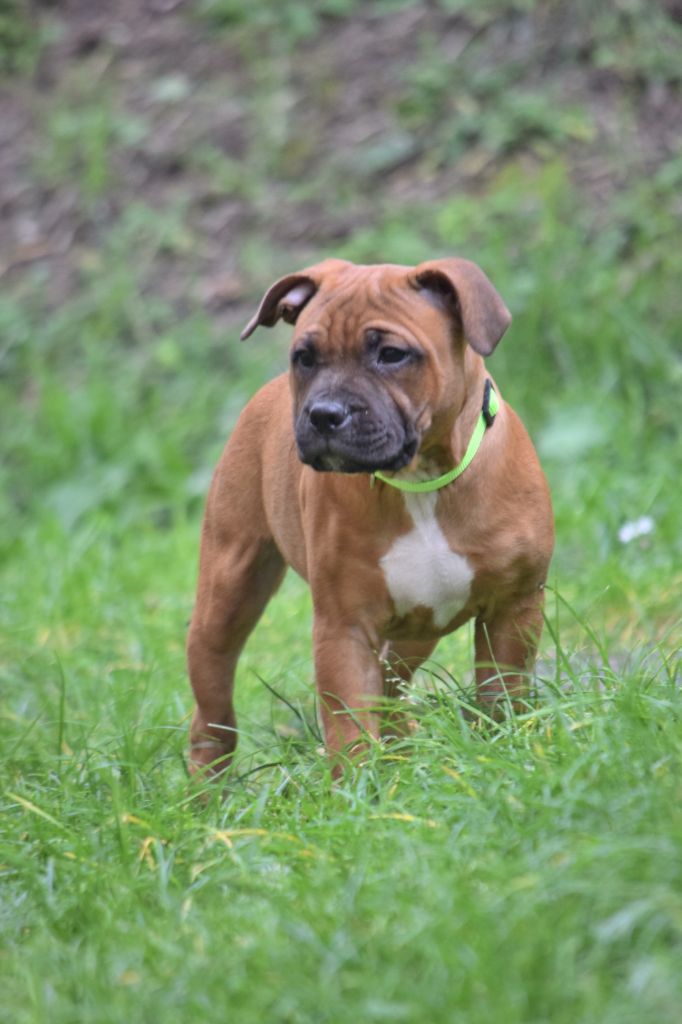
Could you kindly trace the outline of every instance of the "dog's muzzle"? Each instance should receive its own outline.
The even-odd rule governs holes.
[[[316,470],[349,473],[371,473],[377,470],[399,470],[409,463],[417,452],[418,438],[413,426],[405,423],[398,409],[384,400],[372,408],[356,395],[327,395],[314,396],[304,405],[295,421],[295,433],[300,460]]]

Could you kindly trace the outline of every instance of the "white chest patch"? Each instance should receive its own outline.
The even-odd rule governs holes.
[[[468,599],[474,574],[467,560],[450,548],[435,515],[437,493],[427,494],[405,494],[406,507],[414,523],[413,529],[396,540],[379,562],[398,616],[403,616],[418,606],[431,608],[435,626],[442,628],[463,608]]]

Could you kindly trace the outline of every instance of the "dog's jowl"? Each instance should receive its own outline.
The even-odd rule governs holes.
[[[269,289],[242,336],[283,319],[294,326],[289,371],[260,390],[243,411],[217,467],[208,496],[202,536],[197,598],[188,640],[189,671],[196,701],[190,736],[192,769],[224,769],[237,744],[232,684],[240,651],[289,565],[308,581],[313,596],[315,672],[326,744],[338,767],[341,752],[352,752],[381,733],[380,698],[393,695],[432,652],[439,638],[474,618],[477,696],[491,710],[522,701],[542,626],[543,589],[553,546],[553,522],[548,488],[531,441],[515,412],[506,404],[484,363],[510,325],[510,314],[490,281],[474,263],[455,258],[426,262],[414,268],[392,265],[359,266],[334,258],[279,280]]]

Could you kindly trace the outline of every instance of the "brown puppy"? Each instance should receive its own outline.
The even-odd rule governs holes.
[[[395,692],[396,678],[406,682],[443,636],[474,617],[478,700],[493,706],[503,697],[522,698],[542,627],[543,589],[553,546],[553,524],[549,490],[531,442],[515,412],[490,387],[483,357],[492,353],[512,317],[491,283],[475,264],[461,259],[434,260],[413,268],[391,265],[361,266],[333,258],[280,280],[270,288],[242,337],[281,318],[295,325],[290,371],[261,388],[243,411],[217,467],[208,497],[202,537],[197,599],[188,640],[189,671],[196,701],[190,736],[192,769],[224,768],[237,743],[233,695],[234,672],[241,649],[289,565],[310,583],[313,598],[315,671],[327,748],[332,755],[356,747],[364,734],[379,735],[378,699]],[[431,480],[457,467],[461,475],[422,494],[400,491],[392,483]]]

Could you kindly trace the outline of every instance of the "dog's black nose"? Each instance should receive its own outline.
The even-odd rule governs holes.
[[[350,416],[344,405],[332,400],[318,400],[311,407],[309,411],[309,419],[315,429],[319,434],[326,435],[332,434],[345,424]]]

